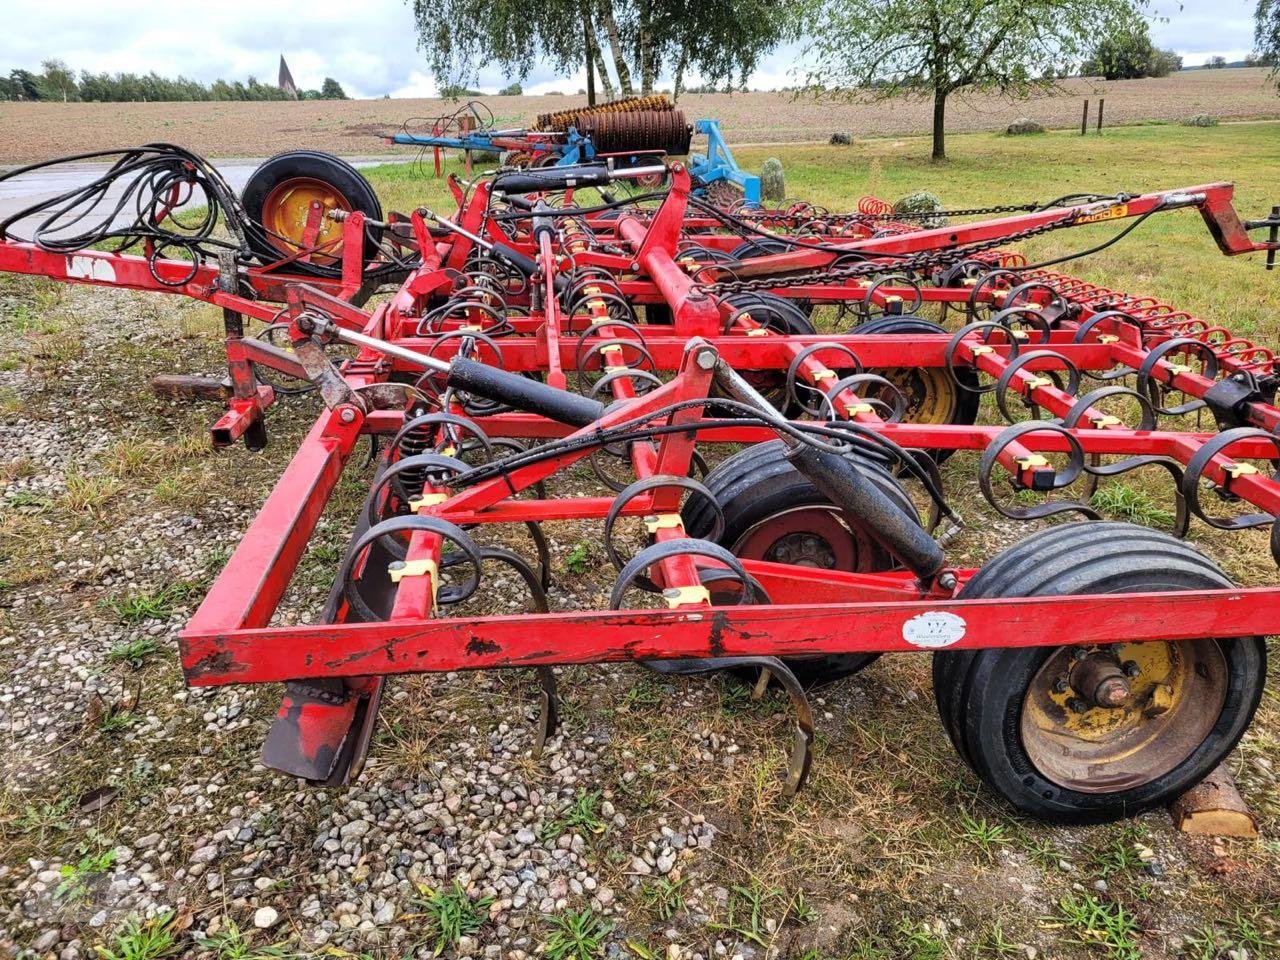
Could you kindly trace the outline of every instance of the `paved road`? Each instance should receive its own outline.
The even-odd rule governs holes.
[[[0,221],[36,204],[91,182],[107,170],[108,164],[65,164],[38,170],[0,181]],[[235,190],[240,191],[262,160],[254,159],[212,161]],[[393,157],[347,157],[347,161],[358,167],[363,167],[386,163],[409,162],[409,158]],[[30,224],[35,221],[22,220],[15,223],[9,230],[15,236],[26,238],[30,235]],[[120,188],[109,192],[100,209],[107,210],[120,198]],[[132,216],[121,216],[124,221],[132,220]]]

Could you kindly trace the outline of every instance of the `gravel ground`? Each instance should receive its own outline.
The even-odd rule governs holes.
[[[279,692],[276,687],[185,691],[173,651],[176,634],[280,471],[314,411],[308,399],[283,404],[270,418],[273,444],[264,455],[205,450],[212,408],[155,400],[146,385],[158,371],[217,371],[217,319],[210,309],[176,300],[0,278],[0,323],[32,360],[0,359],[0,562],[0,952],[72,960],[117,947],[130,921],[170,931],[176,956],[269,957],[271,944],[298,955],[500,958],[665,957],[669,960],[859,957],[1266,957],[1280,936],[1280,849],[1272,839],[1251,843],[1181,837],[1159,811],[1128,825],[1060,831],[1011,818],[954,759],[935,720],[924,660],[893,656],[815,699],[822,732],[813,785],[793,803],[780,801],[777,775],[790,742],[786,703],[772,696],[756,703],[730,681],[670,681],[627,666],[562,670],[565,726],[538,761],[528,756],[536,713],[535,685],[527,674],[450,675],[393,682],[369,765],[352,789],[312,789],[254,762]],[[316,616],[367,479],[345,478],[284,603],[281,623]],[[1280,713],[1273,693],[1231,765],[1270,838],[1280,829]],[[589,527],[552,526],[557,609],[601,604],[610,576]],[[975,510],[953,549],[962,563],[1028,531]],[[1126,953],[1064,906],[1090,903],[1131,918],[1142,953]],[[463,904],[475,927],[442,942],[438,915],[446,903]],[[494,581],[480,608],[508,609],[522,601],[510,584]],[[1193,953],[1206,929],[1226,947]]]

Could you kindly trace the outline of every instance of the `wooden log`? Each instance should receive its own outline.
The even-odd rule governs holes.
[[[155,377],[152,382],[153,391],[160,397],[176,399],[201,399],[226,400],[231,393],[229,384],[224,380],[206,376],[174,374],[163,374]]]
[[[1185,792],[1171,803],[1170,812],[1176,827],[1187,834],[1248,838],[1258,838],[1258,820],[1246,805],[1225,765],[1220,765],[1201,782]]]

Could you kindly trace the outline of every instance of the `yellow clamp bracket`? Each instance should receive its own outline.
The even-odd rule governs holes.
[[[1029,338],[1029,334],[1023,330],[1011,330],[1010,333],[1013,339],[1020,340],[1025,340]]]
[[[1098,428],[1102,429],[1111,426],[1121,425],[1122,421],[1117,417],[1109,415],[1102,415],[1091,418],[1091,422]]]
[[[1168,369],[1172,375],[1186,374],[1191,372],[1191,367],[1185,364],[1167,364]]]
[[[613,373],[631,369],[625,365],[606,365],[603,370],[607,373]]]
[[[590,285],[583,288],[583,294],[590,296],[598,295],[602,289],[594,285]]]
[[[603,356],[611,352],[616,352],[621,353],[621,346],[617,344],[606,344],[596,348],[596,352]]]
[[[755,327],[746,331],[746,336],[753,337],[765,336],[769,334],[769,330],[764,327]]]
[[[1009,291],[1007,290],[997,290],[992,291],[991,297],[993,301],[1002,301],[1007,298]]]
[[[1098,337],[1099,343],[1106,344],[1112,344],[1120,341],[1120,337],[1113,334],[1103,334]]]
[[[1254,475],[1258,474],[1258,470],[1253,464],[1247,463],[1232,463],[1222,467],[1224,473],[1233,479],[1237,479],[1242,476]]]
[[[430,493],[409,501],[410,511],[415,512],[426,507],[436,506],[443,503],[448,499],[448,495],[444,493]]]
[[[824,368],[813,373],[811,377],[815,382],[827,379],[833,379],[837,376],[835,371],[828,368]]]
[[[1027,456],[1016,458],[1016,461],[1021,468],[1025,470],[1046,467],[1050,466],[1049,461],[1041,454],[1035,453]]]
[[[964,278],[961,282],[961,287],[971,288],[977,285],[977,281],[975,278]]]
[[[432,599],[432,612],[438,609],[437,598],[439,583],[438,566],[435,560],[425,558],[416,560],[402,561],[395,561],[388,565],[388,573],[392,582],[396,584],[408,577],[430,576]]]
[[[476,324],[467,324],[459,326],[458,330],[461,332],[479,332],[484,328],[480,325]]]
[[[871,404],[867,403],[856,403],[848,406],[847,410],[849,415],[866,414],[874,412]]]
[[[710,602],[710,593],[707,587],[700,585],[695,586],[675,587],[664,589],[662,595],[669,608],[673,608],[684,605]]]
[[[994,352],[992,347],[985,345],[976,345],[969,348],[974,357],[992,353]]]
[[[886,303],[898,303],[902,302],[903,298],[897,295],[888,295],[884,298]]]
[[[1034,389],[1049,386],[1054,383],[1050,378],[1038,376],[1033,376],[1026,381],[1028,389]]]
[[[650,515],[644,517],[644,523],[648,533],[652,534],[656,533],[659,529],[668,529],[679,528],[682,524],[681,517],[677,514],[662,514],[660,515]]]

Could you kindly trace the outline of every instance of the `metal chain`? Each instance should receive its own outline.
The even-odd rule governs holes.
[[[835,223],[856,221],[883,220],[887,221],[898,220],[963,217],[995,213],[1032,212],[1041,208],[1038,204],[1029,203],[1017,205],[1006,205],[954,210],[941,209],[936,211],[896,212],[883,214],[841,213],[814,214],[808,217],[804,212],[795,213],[779,208],[761,211],[758,215],[759,219],[777,219],[791,217],[809,222],[831,222]]]
[[[863,262],[844,267],[832,267],[781,277],[777,276],[696,284],[697,289],[720,296],[765,290],[781,286],[789,287],[822,284],[874,275],[889,269],[894,271],[921,272],[934,267],[945,266],[1008,243],[1035,237],[1072,224],[1082,213],[1078,210],[1071,210],[1060,218],[1037,226],[1009,233],[996,238],[946,250],[924,252],[886,262]]]

